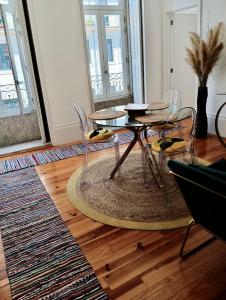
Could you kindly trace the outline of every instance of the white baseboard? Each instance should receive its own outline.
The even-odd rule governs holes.
[[[66,124],[54,127],[53,130],[53,137],[51,137],[51,141],[53,145],[59,145],[68,143],[73,142],[77,140],[81,140],[80,124],[78,123],[72,123],[70,124]]]
[[[215,127],[215,121],[216,115],[214,114],[208,114],[208,132],[212,134],[216,134]],[[226,116],[220,116],[219,121],[219,126],[218,124],[219,128],[220,134],[222,137],[226,137]]]
[[[208,119],[208,133],[215,134],[216,134],[215,129],[215,114],[209,114],[207,115]]]
[[[57,126],[53,128],[53,136],[51,139],[51,141],[53,145],[57,145],[64,144],[76,141],[77,140],[81,140],[80,124],[78,123],[70,123],[58,126]],[[212,134],[216,134],[215,129],[215,114],[208,114],[208,132]],[[219,121],[220,127],[220,131],[221,135],[226,137],[226,116],[220,118],[220,123]]]

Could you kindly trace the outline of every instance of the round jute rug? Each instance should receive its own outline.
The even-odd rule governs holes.
[[[124,228],[150,230],[157,230],[177,228],[186,226],[191,218],[182,195],[176,185],[173,178],[168,174],[166,178],[167,182],[167,193],[165,193],[157,187],[150,173],[147,178],[145,185],[144,180],[144,176],[141,162],[140,153],[131,153],[124,162],[121,168],[121,174],[113,179],[109,179],[109,175],[115,164],[114,156],[105,156],[100,159],[92,161],[84,176],[81,176],[82,168],[78,169],[70,178],[67,185],[67,194],[73,205],[84,214],[97,221],[110,225]]]

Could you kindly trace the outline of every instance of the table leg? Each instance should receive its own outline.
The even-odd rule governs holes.
[[[152,158],[152,159],[149,157],[148,156],[147,150],[143,143],[141,138],[139,134],[138,135],[137,139],[140,145],[141,149],[144,153],[145,157],[148,157],[148,161],[151,172],[154,179],[154,180],[159,188],[162,188],[164,185],[164,181],[162,175],[160,171],[156,160],[153,154],[152,156],[151,154]],[[161,181],[160,184],[158,181],[153,169],[153,165],[156,169],[158,174]]]
[[[115,174],[118,170],[119,168],[122,164],[136,143],[138,139],[138,131],[132,130],[134,134],[134,138],[133,139],[130,143],[126,150],[120,159],[111,173],[110,178],[111,179],[113,178]]]

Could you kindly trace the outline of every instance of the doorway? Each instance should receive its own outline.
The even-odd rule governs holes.
[[[197,79],[194,73],[188,64],[185,60],[187,54],[185,48],[190,46],[189,32],[199,32],[199,6],[195,5],[190,7],[185,8],[166,13],[166,34],[166,57],[168,62],[165,67],[165,75],[166,80],[165,89],[177,89],[179,92],[182,99],[182,106],[190,106],[194,107],[196,102],[197,83]]]
[[[18,1],[10,1],[6,4],[0,4],[0,129],[0,147],[6,147],[12,145],[39,140],[41,145],[44,140],[44,134],[41,134],[40,126],[42,121],[37,114],[37,100],[35,96],[34,84],[31,77],[31,71],[28,64],[24,42],[23,29],[19,21],[16,3]]]

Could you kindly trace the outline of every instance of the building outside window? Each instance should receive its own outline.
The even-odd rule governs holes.
[[[108,60],[109,62],[113,62],[114,60],[113,50],[112,45],[112,39],[107,39],[107,50]]]
[[[3,70],[9,70],[11,69],[9,53],[8,48],[6,44],[0,44],[0,69]]]

